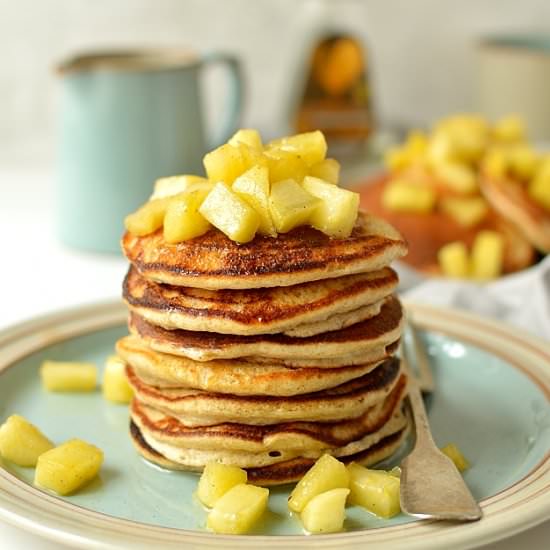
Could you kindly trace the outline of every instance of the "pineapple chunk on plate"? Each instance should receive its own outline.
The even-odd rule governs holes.
[[[247,480],[247,472],[239,467],[213,462],[207,463],[199,480],[197,494],[198,499],[205,505],[212,508],[222,496],[235,486],[241,484],[246,484]]]
[[[441,199],[439,206],[441,211],[449,215],[459,224],[464,227],[473,227],[484,219],[489,210],[486,200],[482,197],[446,197]]]
[[[43,385],[46,390],[54,392],[87,392],[95,390],[97,383],[97,368],[93,363],[77,362],[66,362],[46,360],[42,364],[40,368],[40,373]]]
[[[496,231],[484,230],[477,234],[472,246],[470,270],[471,276],[475,279],[483,281],[493,279],[499,276],[502,272],[504,249],[504,239],[502,235]]]
[[[277,233],[269,209],[269,197],[270,191],[268,167],[256,165],[237,178],[233,184],[232,189],[235,192],[251,206],[258,214],[260,218],[259,231],[263,235],[276,236]]]
[[[126,404],[130,402],[133,396],[133,390],[129,383],[125,373],[126,367],[125,361],[118,356],[114,355],[108,357],[105,366],[102,389],[104,398],[109,401],[116,403]]]
[[[317,495],[308,502],[301,514],[301,518],[304,528],[310,533],[332,533],[342,531],[345,518],[345,502],[351,490],[344,488],[336,488]]]
[[[351,463],[348,467],[350,478],[350,503],[360,505],[376,515],[387,519],[397,515],[400,511],[400,479],[388,472],[380,470],[374,470],[368,469],[355,463]]]
[[[459,471],[462,472],[470,467],[470,463],[465,457],[457,446],[452,443],[450,443],[445,446],[441,448],[441,452],[443,453],[451,459]]]
[[[528,186],[528,193],[530,197],[544,208],[550,211],[550,169],[545,173],[537,174],[533,180],[532,179]]]
[[[172,198],[167,208],[164,220],[163,236],[166,242],[173,244],[199,236],[207,232],[210,227],[210,224],[199,211],[199,209],[205,198],[213,187],[205,186],[205,188],[187,192]]]
[[[443,275],[456,278],[467,278],[469,275],[469,255],[465,243],[460,241],[456,241],[447,244],[440,248],[437,255],[438,257],[438,262]]]
[[[332,237],[341,238],[346,238],[351,234],[358,214],[359,198],[359,194],[340,188],[315,177],[307,176],[302,185],[305,190],[312,195],[320,199],[320,203],[316,206],[309,219],[309,223],[315,228]]]
[[[218,500],[208,516],[207,523],[207,527],[217,533],[230,534],[243,534],[249,531],[260,518],[266,509],[269,493],[268,489],[246,484],[237,484],[228,491]]]
[[[224,183],[218,183],[208,195],[202,204],[199,209],[200,214],[213,225],[223,232],[232,240],[242,243],[246,243],[253,239],[260,224],[260,216],[252,207],[235,193]]]
[[[297,484],[291,493],[288,501],[288,505],[291,510],[295,512],[302,512],[309,501],[317,495],[333,489],[341,488],[348,489],[350,477],[345,465],[330,455],[326,454],[320,457]]]
[[[466,165],[455,162],[442,162],[434,165],[433,168],[436,176],[446,185],[455,192],[463,194],[469,194],[478,191],[479,187],[476,175],[472,168]]]
[[[74,492],[92,480],[98,473],[103,462],[103,452],[98,448],[79,439],[73,439],[42,454],[38,459],[35,475],[35,485],[54,491],[61,495],[66,495]]]
[[[53,443],[45,436],[41,432],[38,428],[19,415],[14,414],[7,419],[0,427],[0,456],[9,461],[19,466],[26,467],[32,467],[36,466],[39,456],[48,451],[54,447]]]
[[[269,207],[272,218],[278,233],[285,233],[296,227],[307,223],[314,210],[320,201],[302,188],[296,181],[289,179],[272,184],[269,200]]]
[[[403,212],[420,213],[428,213],[433,210],[436,200],[436,196],[435,192],[432,188],[411,183],[399,179],[390,181],[383,191],[382,200],[382,204],[387,210]]]

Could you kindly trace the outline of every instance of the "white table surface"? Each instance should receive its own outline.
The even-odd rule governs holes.
[[[121,257],[81,252],[69,249],[58,243],[54,230],[54,210],[53,179],[51,170],[5,169],[0,168],[0,239],[2,263],[0,273],[0,329],[41,314],[72,306],[92,303],[120,296],[121,283],[126,270],[126,263]],[[58,550],[60,545],[0,522],[0,550]],[[513,537],[484,547],[485,550],[516,550],[523,547],[532,550],[547,550],[550,546],[550,521]]]

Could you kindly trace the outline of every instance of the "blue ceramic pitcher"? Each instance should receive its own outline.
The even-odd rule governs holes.
[[[202,157],[208,149],[226,140],[237,128],[242,106],[242,77],[238,60],[229,55],[215,54],[199,57],[182,50],[151,50],[90,54],[77,56],[61,64],[58,68],[62,78],[58,183],[58,229],[62,243],[83,249],[113,252],[118,252],[124,217],[144,202],[151,193],[154,180],[162,176],[186,173],[203,174]],[[230,78],[226,102],[226,115],[214,139],[206,138],[200,84],[200,74],[204,67],[213,63],[226,64]]]

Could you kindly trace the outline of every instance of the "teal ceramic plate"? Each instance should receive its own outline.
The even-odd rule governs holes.
[[[4,463],[0,469],[0,518],[58,541],[88,548],[177,548],[244,548],[248,547],[281,548],[312,546],[326,548],[355,548],[359,545],[374,544],[378,548],[438,548],[471,547],[502,538],[541,522],[550,517],[550,345],[492,322],[458,312],[408,304],[429,349],[438,388],[427,404],[437,444],[456,443],[473,464],[464,476],[476,498],[481,501],[484,518],[475,524],[444,524],[399,516],[389,521],[379,520],[360,508],[349,508],[345,534],[304,537],[298,520],[287,513],[288,488],[273,489],[268,513],[255,534],[245,537],[216,536],[205,530],[206,513],[193,496],[198,477],[191,474],[166,472],[150,465],[137,456],[128,440],[128,408],[104,402],[101,393],[62,395],[43,392],[37,372],[43,359],[95,361],[100,366],[113,351],[114,340],[125,333],[126,310],[119,304],[111,303],[59,313],[19,325],[0,334],[0,422],[13,413],[21,414],[40,427],[56,443],[77,436],[104,449],[106,459],[100,477],[75,496],[59,498],[33,487],[33,471]]]

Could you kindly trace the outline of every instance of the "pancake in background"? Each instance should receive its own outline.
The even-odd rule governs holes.
[[[509,180],[499,180],[485,176],[481,180],[481,189],[484,195],[493,208],[505,218],[511,221],[524,238],[540,251],[544,253],[550,253],[550,211],[539,204],[530,197],[524,184]]]
[[[333,239],[310,227],[303,226],[273,238],[257,235],[250,243],[238,244],[216,230],[211,230],[199,237],[176,244],[165,243],[161,230],[141,237],[126,233],[122,240],[123,251],[128,259],[144,277],[161,283],[207,289],[240,289],[285,286],[381,269],[406,253],[406,243],[398,232],[387,223],[369,214],[359,213],[355,227],[347,239]]]
[[[379,315],[362,322],[343,329],[302,338],[296,338],[281,334],[248,336],[225,335],[216,333],[180,330],[166,330],[151,324],[134,314],[130,315],[129,326],[132,333],[139,335],[151,348],[162,352],[185,356],[198,361],[256,356],[266,358],[284,360],[285,364],[292,365],[294,360],[307,361],[309,365],[315,365],[317,360],[334,359],[338,361],[350,354],[367,357],[370,351],[388,346],[399,338],[403,322],[403,311],[399,300],[392,295],[385,299]]]
[[[382,175],[357,189],[361,196],[361,206],[376,215],[382,217],[397,228],[407,240],[410,251],[402,261],[425,274],[436,275],[440,273],[437,255],[439,249],[446,244],[456,241],[463,241],[470,248],[477,233],[485,229],[498,231],[503,235],[505,242],[503,262],[503,273],[511,273],[530,266],[535,261],[535,251],[533,247],[515,227],[493,211],[489,211],[485,219],[473,227],[465,228],[448,215],[437,210],[428,214],[397,212],[384,208],[381,198],[384,189],[390,179],[389,175]]]
[[[129,365],[126,370],[129,381],[135,392],[136,397],[141,403],[179,419],[187,426],[206,426],[227,422],[242,423],[245,418],[247,424],[255,425],[274,424],[282,422],[297,421],[330,422],[358,417],[366,412],[370,407],[386,398],[400,380],[401,370],[397,359],[392,358],[386,361],[369,373],[330,389],[312,393],[292,396],[238,395],[217,393],[181,388],[158,388],[144,383]]]
[[[397,285],[397,274],[388,267],[378,271],[324,280],[292,286],[245,290],[221,290],[215,291],[186,287],[177,287],[155,283],[142,277],[135,268],[130,268],[124,282],[123,295],[131,311],[138,314],[150,323],[169,329],[177,328],[194,331],[206,331],[226,334],[245,335],[276,333],[286,333],[295,336],[309,336],[328,331],[340,329],[379,314],[382,298],[391,294]]]
[[[135,336],[129,336],[118,340],[116,347],[119,356],[130,365],[139,379],[148,385],[160,388],[183,388],[239,395],[266,395],[279,396],[298,395],[319,391],[340,385],[350,380],[363,376],[378,366],[383,359],[376,362],[353,366],[333,368],[291,368],[280,365],[259,364],[251,360],[239,360],[239,359],[198,362],[185,357],[166,354],[152,350]]]

